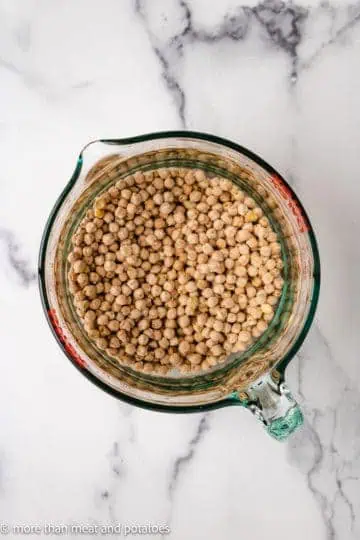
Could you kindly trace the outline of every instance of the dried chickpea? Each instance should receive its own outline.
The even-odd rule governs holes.
[[[162,167],[154,171],[138,172],[118,180],[104,193],[99,196],[74,234],[72,241],[73,248],[69,255],[69,288],[74,300],[74,305],[90,338],[102,349],[122,363],[148,373],[166,374],[171,365],[185,373],[209,369],[223,361],[230,352],[244,350],[265,331],[272,317],[283,287],[281,248],[277,236],[255,201],[225,178],[208,178],[203,170]]]

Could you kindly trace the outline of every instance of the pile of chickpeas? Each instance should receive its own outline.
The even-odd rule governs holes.
[[[277,238],[262,210],[253,199],[227,179],[207,176],[202,169],[164,168],[147,172],[138,172],[121,179],[96,198],[72,238],[72,247],[69,257],[68,284],[75,308],[85,331],[96,347],[121,364],[142,372],[163,375],[174,369],[186,374],[210,369],[225,361],[230,354],[244,351],[266,330],[272,318],[283,288],[281,248]]]

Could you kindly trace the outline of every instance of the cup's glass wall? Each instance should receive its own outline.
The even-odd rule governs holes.
[[[275,369],[282,371],[301,343],[311,322],[317,299],[319,266],[315,240],[308,221],[296,197],[283,180],[268,166],[250,153],[222,140],[203,136],[162,136],[158,138],[145,137],[129,141],[97,141],[87,146],[81,154],[73,177],[61,196],[50,218],[44,237],[40,265],[44,301],[50,321],[64,349],[71,358],[98,379],[119,393],[151,403],[173,406],[193,406],[221,401],[236,392],[243,391],[267,372]],[[231,355],[225,363],[200,374],[181,375],[175,371],[165,376],[144,374],[133,371],[130,366],[120,366],[115,360],[96,348],[83,331],[68,289],[67,276],[67,258],[71,245],[71,236],[96,196],[129,174],[165,167],[202,168],[211,176],[225,177],[251,195],[261,207],[279,236],[284,264],[283,275],[285,282],[275,315],[265,333],[245,352]]]

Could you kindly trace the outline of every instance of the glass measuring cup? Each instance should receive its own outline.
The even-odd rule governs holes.
[[[285,369],[301,345],[311,325],[318,300],[320,281],[320,263],[315,236],[301,203],[286,182],[275,170],[256,155],[232,142],[218,137],[201,133],[177,131],[156,133],[125,139],[96,140],[90,143],[81,151],[72,177],[57,200],[45,227],[39,257],[39,285],[44,309],[51,328],[62,349],[75,366],[93,382],[113,395],[134,405],[169,412],[192,412],[232,405],[247,407],[262,423],[270,434],[277,439],[283,440],[302,423],[302,414],[285,383]],[[260,205],[278,235],[282,250],[284,286],[275,314],[267,330],[244,352],[231,355],[225,363],[200,373],[182,374],[175,371],[165,375],[142,373],[120,364],[99,349],[86,336],[72,302],[67,282],[68,260],[72,234],[97,195],[129,174],[164,167],[197,168],[228,179],[245,191]]]

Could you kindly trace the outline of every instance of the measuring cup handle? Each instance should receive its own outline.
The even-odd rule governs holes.
[[[303,415],[298,405],[287,386],[282,376],[277,372],[274,374],[269,374],[247,390],[248,400],[246,406],[262,423],[269,434],[274,438],[280,441],[287,439],[293,432],[303,424]]]

